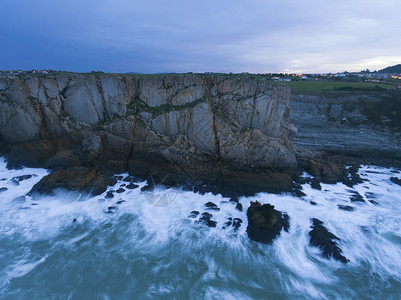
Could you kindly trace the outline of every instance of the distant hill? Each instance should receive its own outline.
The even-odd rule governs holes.
[[[380,73],[401,73],[401,64],[398,64],[394,66],[390,66],[378,71]]]

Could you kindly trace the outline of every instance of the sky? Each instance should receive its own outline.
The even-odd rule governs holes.
[[[298,73],[316,73],[369,70],[378,70],[388,66],[401,63],[401,33],[400,29],[401,1],[397,0],[295,0],[201,0],[70,0],[66,1],[42,0],[2,0],[0,14],[0,70],[17,69],[50,69],[83,72],[89,71],[158,73],[167,72],[240,72],[264,73],[275,72]]]

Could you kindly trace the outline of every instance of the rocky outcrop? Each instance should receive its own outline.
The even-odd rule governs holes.
[[[289,123],[289,89],[282,85],[261,80],[239,79],[228,79],[221,77],[189,75],[161,76],[99,75],[58,74],[43,76],[0,76],[0,151],[7,154],[10,161],[56,169],[62,169],[82,165],[88,168],[99,166],[111,173],[127,171],[136,175],[165,178],[164,174],[171,174],[183,180],[208,179],[215,182],[224,178],[226,184],[235,186],[235,182],[245,174],[257,186],[270,186],[279,190],[292,184],[287,171],[297,165],[291,139],[296,130]]]
[[[309,232],[310,240],[310,245],[317,247],[321,250],[323,257],[328,258],[332,258],[339,261],[343,263],[349,262],[349,260],[341,254],[342,250],[338,246],[336,240],[339,241],[341,240],[336,236],[330,232],[323,226],[323,222],[315,218],[311,219],[312,224],[311,228],[313,229]]]
[[[291,110],[291,116],[290,121],[298,128],[298,132],[294,139],[294,145],[297,150],[327,151],[340,154],[347,154],[368,157],[401,159],[401,93],[397,91],[391,91],[315,92],[292,93],[290,102]]]
[[[251,202],[250,206],[247,211],[248,223],[247,231],[248,237],[252,240],[259,242],[270,244],[273,242],[273,239],[280,235],[281,230],[283,229],[288,232],[289,228],[289,219],[288,215],[274,209],[274,206],[269,204],[262,204],[257,201]]]

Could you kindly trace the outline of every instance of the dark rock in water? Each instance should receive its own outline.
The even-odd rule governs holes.
[[[135,189],[139,187],[139,185],[132,183],[131,183],[127,185],[126,188],[131,189]]]
[[[115,203],[118,204],[118,205],[123,203],[127,201],[124,200],[120,200]]]
[[[373,200],[369,200],[369,202],[375,205],[381,205],[379,203]]]
[[[107,188],[109,180],[105,175],[96,172],[96,170],[83,167],[71,167],[71,168],[55,171],[44,177],[36,184],[33,187],[29,193],[31,195],[36,193],[53,195],[53,190],[58,188],[76,191],[82,191],[96,195],[103,193]]]
[[[395,174],[399,174],[401,172],[397,170],[391,170],[390,172]]]
[[[234,227],[234,230],[238,230],[242,223],[242,220],[239,218],[234,218],[232,226]]]
[[[105,196],[106,199],[114,198],[114,194],[113,193],[109,191],[108,193],[107,191],[107,194]]]
[[[377,194],[370,192],[366,192],[365,195],[366,198],[371,199],[375,199],[377,196]]]
[[[125,182],[130,182],[134,179],[132,178],[134,177],[129,176],[125,177],[124,179],[121,179]]]
[[[110,206],[106,209],[108,209],[108,211],[113,211],[119,209],[115,206]]]
[[[19,186],[20,184],[17,180],[13,179],[12,181],[11,179],[11,184],[15,186]]]
[[[242,211],[243,211],[243,207],[241,203],[237,203],[236,208],[237,210]]]
[[[317,204],[316,202],[312,201],[310,201],[310,204],[314,206],[318,205]]]
[[[209,227],[216,227],[217,223],[216,221],[211,220],[212,214],[210,214],[206,212],[203,212],[198,222],[199,223],[207,225]]]
[[[321,190],[322,188],[320,183],[317,179],[313,179],[311,182],[311,188],[318,190]]]
[[[217,205],[211,202],[207,202],[205,205],[208,209],[213,210],[219,211],[221,209],[217,207]]]
[[[17,180],[15,181],[21,182],[21,181],[29,179],[33,177],[34,176],[38,176],[36,175],[20,175],[22,176],[17,176],[12,178],[12,180]]]
[[[195,218],[199,215],[199,211],[191,211],[190,215],[187,217],[191,218]]]
[[[115,186],[113,185],[117,184],[117,182],[118,178],[112,177],[110,177],[108,183],[109,186]]]
[[[364,180],[359,176],[358,171],[360,167],[359,165],[355,164],[354,164],[347,169],[348,173],[348,176],[345,176],[342,181],[346,186],[351,187],[352,187],[356,184],[358,184],[362,183],[368,180]]]
[[[35,203],[31,203],[32,206],[36,206],[40,204]]]
[[[231,217],[227,219],[229,220],[224,224],[223,229],[225,229],[232,226],[234,229],[234,231],[237,231],[241,225],[242,224],[242,220],[240,218],[236,218],[232,219]]]
[[[3,188],[0,188],[0,193],[3,192],[7,191],[9,189],[5,187],[1,187]]]
[[[345,211],[354,211],[354,207],[346,205],[338,205],[338,208]]]
[[[12,203],[25,203],[26,201],[26,197],[24,196],[20,196],[15,198],[12,200]]]
[[[77,219],[75,217],[72,222],[75,223],[77,222]]]
[[[257,201],[253,203],[251,200],[251,204],[247,211],[248,223],[247,232],[250,239],[258,242],[267,243],[272,243],[274,238],[278,236],[283,228],[286,231],[288,231],[289,225],[289,219],[288,215],[284,214],[279,211],[275,210],[273,205],[267,204],[263,205]]]
[[[126,187],[127,184],[123,183],[125,184],[121,184],[120,187]]]
[[[231,197],[229,201],[235,203],[239,203],[239,201],[237,197]]]
[[[349,260],[344,257],[341,253],[342,251],[337,245],[336,240],[341,241],[338,237],[331,233],[323,226],[323,222],[317,219],[311,219],[313,225],[311,226],[312,230],[309,232],[310,238],[310,245],[317,247],[322,251],[322,255],[327,258],[333,257],[334,259],[342,262],[343,263],[347,263]]]
[[[8,160],[6,167],[9,170],[19,170],[23,169],[23,166],[21,164],[9,161]]]
[[[116,190],[116,193],[123,193],[125,190],[126,189],[120,188]]]
[[[124,177],[120,175],[116,176],[113,177],[117,180],[123,180]]]
[[[400,179],[396,177],[392,177],[391,176],[390,181],[396,184],[401,186],[401,179]]]
[[[351,202],[365,202],[365,201],[361,195],[356,191],[351,191],[352,194],[350,198]]]

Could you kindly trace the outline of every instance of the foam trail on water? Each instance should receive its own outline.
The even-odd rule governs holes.
[[[36,200],[26,195],[35,183],[49,172],[43,169],[6,170],[5,161],[0,160],[0,189],[4,188],[0,195],[0,296],[4,298],[16,296],[31,298],[90,297],[110,298],[149,297],[222,299],[291,298],[324,299],[362,297],[368,294],[376,295],[380,298],[395,298],[401,288],[401,199],[401,187],[391,182],[389,177],[401,175],[395,170],[364,165],[360,170],[361,177],[368,180],[352,189],[341,184],[332,185],[322,184],[322,191],[315,190],[308,184],[303,185],[304,198],[298,198],[284,194],[278,195],[260,193],[253,197],[240,197],[239,201],[245,210],[239,211],[230,199],[208,193],[203,195],[178,188],[172,189],[158,187],[153,191],[141,192],[147,182],[135,182],[139,187],[129,190],[122,179],[107,191],[113,191],[114,198],[106,198],[106,193],[95,197],[88,197],[75,192],[58,191],[55,196],[43,196]],[[291,226],[288,233],[283,231],[271,246],[249,241],[246,232],[247,222],[246,211],[250,201],[273,204],[277,210],[289,213]],[[310,218],[320,218],[326,228],[342,240],[337,243],[350,262],[346,264],[322,257],[319,249],[309,245]],[[212,214],[211,220],[216,222],[216,228],[197,222],[204,211]],[[238,229],[226,224],[230,219],[243,221]],[[352,202],[351,197],[357,192],[362,196],[363,202]],[[353,211],[340,210],[338,205],[353,206]],[[204,205],[213,202],[218,208],[210,209]],[[30,174],[20,181],[16,177]],[[120,188],[125,190],[120,193],[114,192]],[[200,214],[190,216],[194,210]]]

